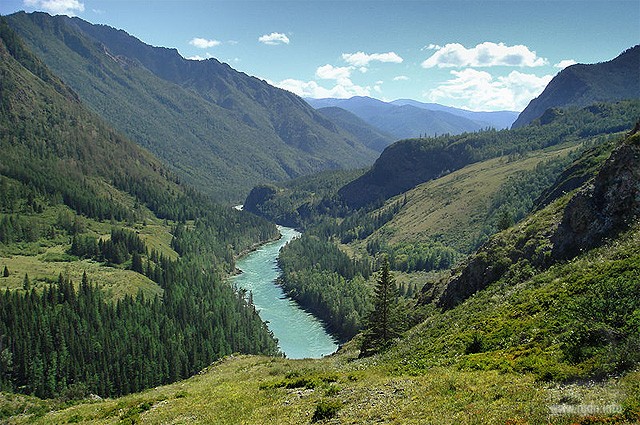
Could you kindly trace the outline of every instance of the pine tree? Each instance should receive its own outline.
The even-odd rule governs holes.
[[[10,274],[7,266],[5,265],[3,273],[3,277],[9,277]]]
[[[29,291],[31,287],[30,279],[29,278],[27,273],[26,272],[24,277],[23,284],[23,288],[25,291]]]
[[[373,354],[387,347],[393,339],[398,336],[397,327],[398,327],[396,315],[397,309],[397,290],[393,276],[390,271],[389,261],[387,257],[384,257],[375,289],[375,295],[374,308],[369,317],[367,327],[364,332],[364,338],[361,347],[361,356],[365,356]]]

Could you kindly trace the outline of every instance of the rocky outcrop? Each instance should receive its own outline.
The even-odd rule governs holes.
[[[602,243],[604,239],[611,237],[624,230],[633,222],[637,222],[640,216],[640,133],[631,137],[611,155],[593,181],[582,188],[570,201],[566,208],[561,222],[552,240],[554,246],[553,257],[558,260],[569,259]]]

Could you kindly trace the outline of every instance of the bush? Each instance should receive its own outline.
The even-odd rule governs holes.
[[[316,406],[314,414],[312,418],[312,422],[316,422],[321,420],[328,419],[335,417],[338,411],[342,406],[341,402],[337,400],[321,400]]]

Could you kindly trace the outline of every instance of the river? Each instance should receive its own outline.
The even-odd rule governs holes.
[[[253,301],[260,315],[279,342],[280,350],[289,358],[295,359],[304,358],[318,358],[335,352],[338,347],[335,341],[325,330],[321,322],[312,315],[302,310],[296,302],[286,297],[281,287],[276,284],[276,280],[280,273],[276,260],[280,249],[287,243],[301,234],[295,230],[287,227],[277,226],[282,236],[278,241],[268,243],[238,260],[235,266],[243,272],[232,278],[237,287],[253,292]]]

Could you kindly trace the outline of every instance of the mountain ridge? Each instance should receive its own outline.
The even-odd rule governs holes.
[[[558,73],[549,83],[540,95],[531,101],[521,113],[513,124],[513,128],[517,128],[527,125],[540,116],[549,108],[556,107],[576,106],[583,107],[593,103],[640,98],[640,44],[626,50],[616,57],[609,61],[593,64],[577,64],[569,66]]]
[[[309,104],[316,108],[332,106],[345,109],[381,131],[391,134],[398,140],[425,135],[429,136],[446,133],[455,134],[472,131],[476,131],[491,126],[484,122],[480,122],[442,110],[432,110],[410,104],[399,105],[364,96],[356,96],[348,99],[305,99]]]
[[[92,109],[126,135],[161,158],[183,179],[208,194],[225,201],[238,200],[256,183],[283,180],[325,169],[340,168],[356,168],[370,164],[377,155],[355,136],[323,117],[292,93],[270,86],[266,82],[237,71],[215,60],[191,61],[183,58],[173,49],[149,46],[124,32],[104,25],[94,25],[80,19],[36,13],[28,14],[21,12],[6,17],[9,23],[46,64],[65,80]]]

